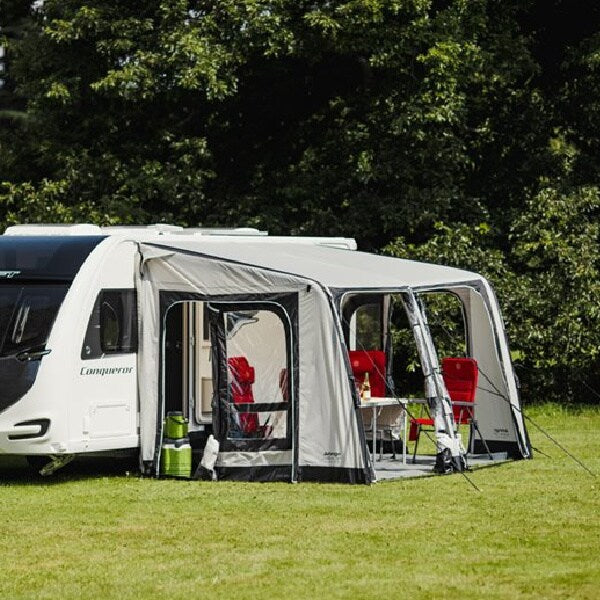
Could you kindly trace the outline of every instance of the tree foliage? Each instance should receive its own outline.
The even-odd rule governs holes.
[[[554,398],[577,402],[598,400],[594,392],[600,383],[600,350],[598,334],[600,322],[600,190],[596,187],[584,187],[562,191],[548,183],[527,201],[526,209],[513,224],[508,235],[510,245],[504,250],[498,249],[489,226],[484,223],[474,227],[464,224],[436,225],[436,234],[423,244],[407,244],[400,238],[385,249],[392,255],[442,263],[481,272],[494,284],[502,305],[514,360],[517,364],[527,398]]]
[[[0,106],[0,219],[4,225],[18,222],[89,221],[106,224],[166,221],[184,225],[256,225],[277,233],[341,234],[356,237],[363,248],[452,264],[487,274],[499,290],[516,354],[525,368],[523,383],[533,396],[542,393],[584,399],[578,380],[589,382],[598,374],[598,183],[600,176],[600,77],[600,7],[583,0],[352,0],[329,2],[294,0],[46,0],[28,5],[17,0],[4,0],[0,8],[0,29],[9,60]]]

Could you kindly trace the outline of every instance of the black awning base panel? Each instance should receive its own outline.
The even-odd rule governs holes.
[[[291,482],[292,476],[291,464],[286,466],[282,466],[244,467],[216,467],[217,480],[230,481],[261,482]]]
[[[522,459],[524,458],[521,450],[517,442],[494,441],[488,440],[486,441],[487,449],[483,442],[479,439],[474,440],[473,454],[487,454],[488,450],[492,453],[507,453],[508,458],[515,459]]]

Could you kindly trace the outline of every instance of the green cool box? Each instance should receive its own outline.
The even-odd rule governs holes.
[[[173,477],[190,478],[192,465],[192,450],[188,438],[174,439],[165,438],[161,449],[160,468],[161,475]]]
[[[188,420],[184,417],[182,412],[169,412],[166,416],[164,430],[164,437],[170,439],[176,439],[185,438],[188,434]]]

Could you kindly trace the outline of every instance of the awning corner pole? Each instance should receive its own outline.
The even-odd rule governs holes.
[[[439,452],[448,446],[453,458],[457,459],[456,467],[461,468],[464,461],[464,454],[461,449],[459,440],[454,421],[451,401],[442,379],[437,355],[424,312],[413,291],[409,290],[407,294],[409,307],[407,313],[413,332],[422,363],[422,368],[426,383],[427,399],[432,405],[435,426],[436,442]],[[449,443],[444,443],[444,437]]]

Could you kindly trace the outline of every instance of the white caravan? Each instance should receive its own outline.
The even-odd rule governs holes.
[[[0,237],[0,454],[52,458],[44,472],[51,472],[77,455],[112,452],[139,453],[143,472],[158,475],[165,413],[180,410],[189,420],[191,445],[200,453],[211,432],[221,444],[215,470],[219,479],[370,482],[379,478],[374,454],[369,451],[363,414],[349,353],[385,356],[378,371],[381,400],[410,395],[393,383],[394,358],[391,340],[393,306],[400,308],[423,370],[418,386],[433,419],[437,457],[447,457],[458,471],[464,467],[465,451],[455,426],[450,396],[442,377],[435,342],[427,322],[427,295],[445,293],[458,301],[464,320],[463,355],[477,364],[482,377],[477,388],[469,445],[472,453],[502,454],[506,458],[525,458],[531,455],[499,308],[488,282],[473,272],[356,252],[355,240],[344,238],[272,237],[255,230],[195,230],[164,226],[110,228],[75,226],[15,226]],[[375,442],[380,433],[373,423]]]
[[[88,224],[71,225],[21,225],[10,227],[0,239],[0,454],[55,458],[55,468],[65,463],[74,455],[112,451],[137,452],[140,438],[137,369],[137,312],[134,271],[140,242],[196,241],[210,236],[225,245],[245,243],[249,239],[269,244],[292,239],[295,244],[326,244],[339,248],[357,249],[354,239],[305,237],[281,238],[250,228],[224,229],[189,229],[168,225],[103,228]],[[202,432],[211,421],[212,376],[209,358],[210,346],[203,325],[203,311],[195,305],[171,311],[167,376],[170,392],[166,407],[183,411],[190,417],[192,431]],[[191,404],[181,400],[182,395],[193,399]]]

